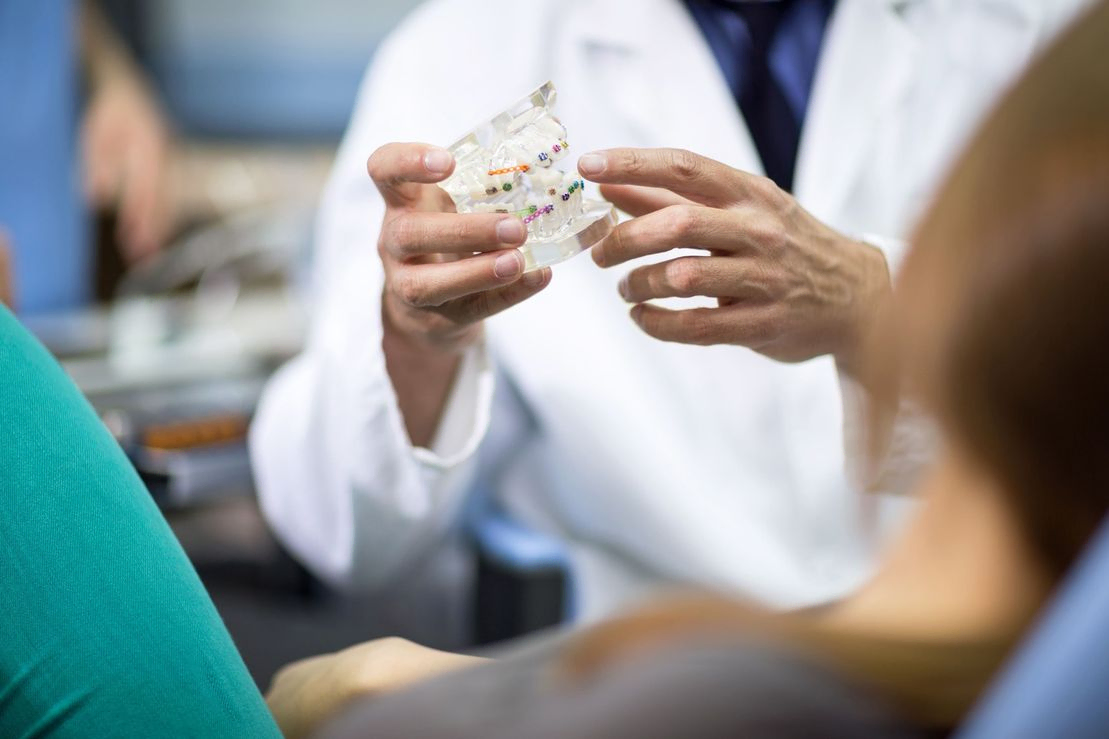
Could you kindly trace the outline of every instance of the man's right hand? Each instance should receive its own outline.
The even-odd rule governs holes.
[[[388,327],[434,350],[457,353],[478,339],[482,320],[534,295],[550,281],[549,268],[523,275],[524,259],[517,249],[526,240],[527,230],[520,218],[503,214],[457,214],[447,193],[434,185],[451,174],[455,164],[448,150],[424,144],[392,143],[377,149],[368,160],[367,170],[387,203],[378,246],[385,270],[384,317]]]
[[[419,143],[391,143],[376,150],[367,161],[368,172],[387,204],[378,245],[385,272],[382,312],[386,363],[411,441],[418,446],[428,446],[435,434],[462,351],[480,339],[483,320],[538,293],[550,282],[549,267],[523,275],[524,259],[517,249],[528,237],[522,219],[506,214],[458,214],[446,192],[434,185],[450,175],[456,163],[446,149]]]

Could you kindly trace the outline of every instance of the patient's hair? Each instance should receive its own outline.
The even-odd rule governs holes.
[[[977,459],[1004,488],[1032,549],[1056,575],[1072,562],[1109,508],[1109,60],[1109,3],[1100,3],[1032,66],[980,130],[915,233],[914,248],[904,265],[894,317],[902,382],[936,414],[949,438]]]

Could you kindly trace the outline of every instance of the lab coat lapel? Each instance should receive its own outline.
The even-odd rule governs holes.
[[[839,0],[827,32],[813,87],[799,150],[795,192],[800,201],[820,218],[834,219],[848,197],[871,153],[872,132],[903,97],[911,81],[918,45],[903,17],[905,10],[915,3],[927,0]]]
[[[627,12],[632,3],[615,0],[595,0],[577,5],[578,12],[571,20],[571,32],[577,34],[579,44],[597,51],[591,75],[596,95],[607,97],[622,122],[641,141],[653,146],[686,148],[743,169],[762,174],[762,168],[750,136],[713,55],[695,22],[680,0],[639,0],[634,15]]]

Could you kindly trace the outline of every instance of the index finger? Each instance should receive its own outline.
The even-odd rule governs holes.
[[[587,153],[579,159],[578,170],[585,178],[598,183],[632,185],[662,188],[704,205],[722,207],[744,199],[756,180],[756,176],[734,169],[712,159],[681,149],[653,149],[620,148]]]
[[[419,143],[389,143],[380,147],[372,153],[367,162],[367,171],[389,206],[403,207],[415,204],[419,198],[420,185],[440,182],[453,171],[455,163],[451,152],[441,147]]]

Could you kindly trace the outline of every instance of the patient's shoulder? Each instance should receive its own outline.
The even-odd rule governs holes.
[[[77,501],[86,506],[97,500],[115,516],[122,505],[145,505],[143,515],[157,516],[134,469],[91,405],[52,355],[12,314],[0,305],[0,487],[8,510],[35,510],[40,516],[49,504],[68,510],[76,510]]]

